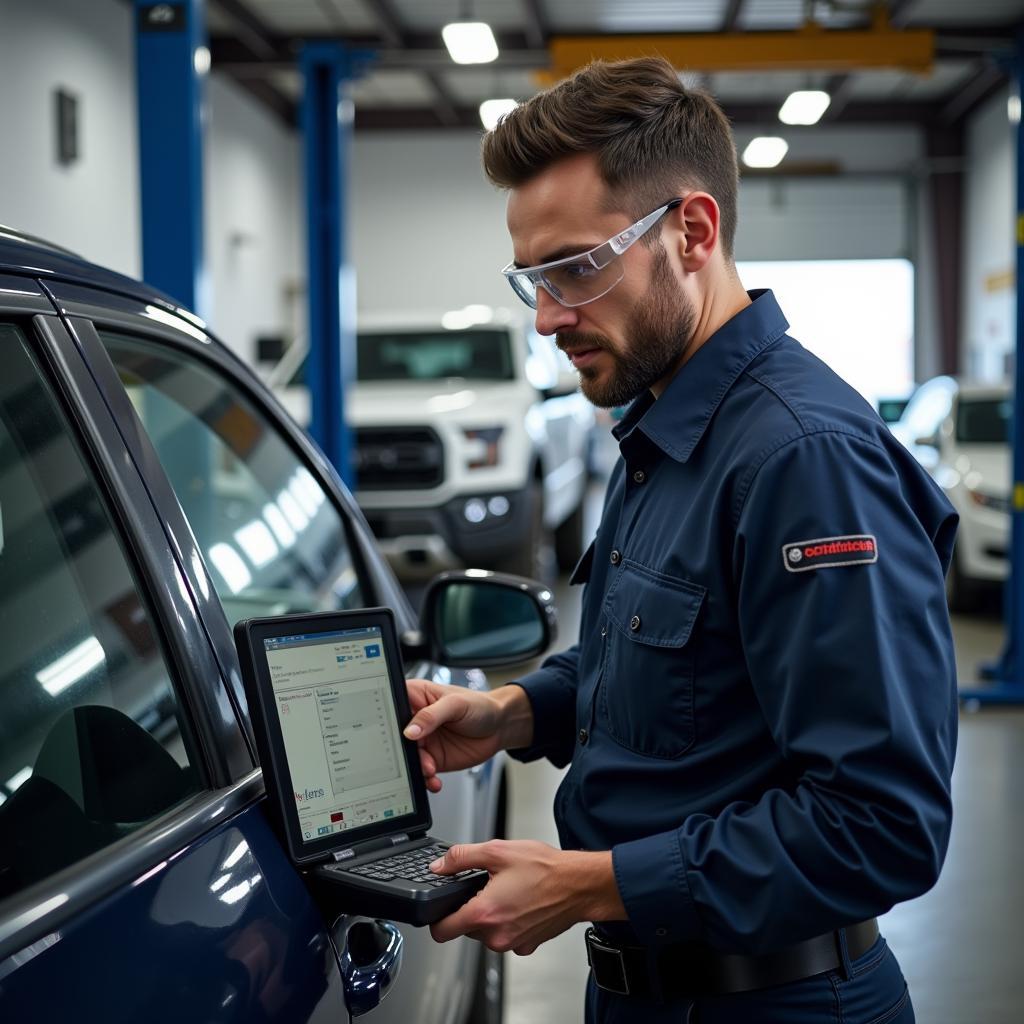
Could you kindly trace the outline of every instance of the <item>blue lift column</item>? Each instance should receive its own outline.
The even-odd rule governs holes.
[[[143,278],[201,317],[208,315],[203,256],[202,127],[203,82],[210,63],[205,34],[205,0],[179,0],[169,3],[135,0],[136,32],[136,70],[141,190]]]
[[[1005,613],[1006,635],[1004,651],[998,664],[988,673],[995,678],[992,685],[959,691],[962,700],[982,704],[1024,704],[1024,658],[1021,653],[1024,642],[1024,130],[1019,122],[1016,128],[1016,299],[1016,339],[1012,428],[1012,467],[1010,571],[1005,591]],[[1024,31],[1018,35],[1012,75],[1019,95],[1024,95]]]
[[[310,339],[305,373],[312,406],[310,432],[350,488],[354,483],[350,455],[350,437],[345,410],[345,384],[355,376],[355,327],[356,305],[354,269],[349,262],[347,232],[348,164],[353,128],[353,107],[346,94],[348,84],[359,76],[374,54],[351,49],[340,43],[306,43],[300,56],[304,79],[302,122],[304,140],[307,224],[308,334]]]

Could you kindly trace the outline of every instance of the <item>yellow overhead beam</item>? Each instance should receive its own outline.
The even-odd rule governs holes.
[[[935,50],[934,33],[931,29],[893,30],[883,26],[868,30],[825,30],[812,23],[798,30],[784,32],[728,33],[604,36],[554,36],[549,42],[551,69],[540,74],[552,82],[568,76],[594,59],[617,60],[656,55],[663,56],[681,70],[702,72],[795,70],[845,72],[863,69],[893,68],[924,75],[932,71]]]

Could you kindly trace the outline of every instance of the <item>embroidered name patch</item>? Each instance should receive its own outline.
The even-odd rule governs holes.
[[[848,535],[808,540],[786,544],[782,549],[783,562],[787,571],[796,573],[821,568],[853,565],[876,562],[878,558],[877,539],[872,535]]]

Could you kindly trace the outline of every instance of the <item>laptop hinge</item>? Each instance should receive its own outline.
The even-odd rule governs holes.
[[[402,833],[391,837],[391,843],[396,846],[409,841],[410,839],[409,835],[405,833]]]
[[[337,850],[332,852],[332,856],[335,862],[338,862],[352,858],[355,856],[355,850],[352,848],[345,848],[347,849]]]

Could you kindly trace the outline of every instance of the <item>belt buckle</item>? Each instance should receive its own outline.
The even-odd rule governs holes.
[[[596,985],[603,990],[615,994],[629,996],[631,992],[627,975],[624,957],[621,950],[602,942],[598,937],[594,929],[590,928],[586,933],[586,942],[588,954],[588,962],[593,972]]]

